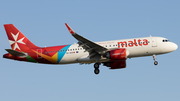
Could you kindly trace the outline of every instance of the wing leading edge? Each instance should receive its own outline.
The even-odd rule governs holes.
[[[82,47],[86,50],[84,51],[88,51],[90,54],[90,56],[97,54],[95,53],[101,54],[106,53],[104,52],[108,51],[108,49],[93,42],[85,38],[78,34],[74,31],[73,30],[71,27],[70,28],[66,22],[65,24],[66,26],[69,31],[73,37],[77,39],[78,41],[79,47],[83,46]]]

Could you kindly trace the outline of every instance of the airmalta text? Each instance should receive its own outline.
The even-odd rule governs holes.
[[[141,39],[143,40],[139,39],[137,40],[135,39],[132,41],[128,41],[118,42],[118,46],[119,48],[124,47],[130,47],[137,46],[148,45],[148,40],[146,39]]]

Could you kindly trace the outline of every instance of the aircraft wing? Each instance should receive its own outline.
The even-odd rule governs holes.
[[[65,24],[66,26],[69,31],[73,37],[77,39],[79,42],[78,43],[80,48],[81,46],[86,50],[84,51],[88,51],[90,54],[91,55],[95,55],[95,53],[97,53],[101,54],[107,51],[108,49],[93,42],[81,36],[75,32],[73,30],[71,27],[70,28],[66,22]]]
[[[26,54],[25,53],[21,53],[21,52],[10,49],[5,49],[7,52],[14,56],[26,56]]]

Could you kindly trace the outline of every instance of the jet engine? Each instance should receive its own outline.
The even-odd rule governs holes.
[[[104,57],[108,59],[110,59],[110,61],[108,62],[102,63],[105,65],[103,66],[112,67],[109,69],[119,69],[127,67],[126,66],[126,61],[128,54],[129,56],[129,51],[125,50],[127,49],[122,48],[121,49],[117,49],[106,52],[103,56]]]
[[[115,61],[107,62],[103,63],[104,66],[111,67],[110,69],[119,69],[126,68],[126,60],[118,60],[120,61]]]
[[[111,61],[120,60],[126,60],[128,55],[129,55],[129,51],[125,50],[127,49],[122,48],[121,49],[117,49],[106,52],[103,56],[104,57],[111,60]]]

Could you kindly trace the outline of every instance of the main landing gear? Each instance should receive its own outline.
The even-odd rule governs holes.
[[[95,70],[94,71],[95,74],[99,74],[100,70],[99,71],[99,66],[100,64],[99,63],[95,63],[94,66]]]
[[[154,65],[158,65],[158,62],[156,60],[156,55],[155,54],[153,55]]]

